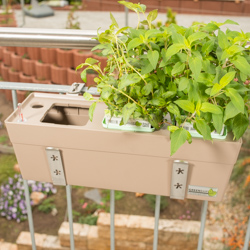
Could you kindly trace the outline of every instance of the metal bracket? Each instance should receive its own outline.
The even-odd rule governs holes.
[[[186,192],[186,188],[188,172],[188,162],[184,161],[176,160],[173,163],[172,172],[171,187],[171,191],[170,198],[175,199],[180,199],[184,200]]]
[[[47,147],[46,150],[47,157],[51,175],[53,184],[55,185],[59,185],[66,186],[66,182],[63,165],[61,157],[60,150],[56,148],[51,147]]]
[[[67,95],[76,95],[80,94],[84,92],[85,83],[76,83],[76,82],[72,84],[67,93]]]

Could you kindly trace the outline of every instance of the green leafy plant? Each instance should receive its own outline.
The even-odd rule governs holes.
[[[167,28],[170,24],[174,23],[172,24],[177,24],[176,19],[176,12],[173,12],[171,8],[170,7],[167,11],[166,18],[167,16],[167,21],[165,22],[165,26],[167,26]]]
[[[102,196],[103,194],[102,201],[105,203],[110,201],[110,190],[102,190]],[[115,191],[115,200],[120,200],[125,196],[124,192],[120,191]]]
[[[52,209],[56,208],[55,204],[54,203],[53,204],[54,200],[53,198],[49,198],[45,199],[38,207],[38,210],[44,213],[49,213],[53,210]]]
[[[152,28],[152,23],[157,17],[157,10],[150,11],[148,15],[145,14],[146,6],[142,4],[135,4],[124,1],[119,1],[124,5],[138,14],[138,23],[137,28],[124,27],[120,28],[112,14],[110,15],[112,23],[107,31],[97,34],[99,44],[92,50],[102,50],[102,54],[108,58],[107,67],[102,71],[97,60],[90,58],[76,68],[84,68],[81,74],[82,79],[86,82],[86,76],[87,70],[92,69],[98,72],[98,77],[94,79],[101,94],[99,100],[95,100],[88,92],[84,94],[85,99],[94,101],[89,110],[90,121],[92,121],[94,112],[97,102],[105,102],[112,116],[123,116],[120,125],[126,124],[130,118],[147,120],[157,130],[167,125],[170,132],[171,144],[171,156],[187,141],[192,142],[191,134],[184,128],[186,123],[190,123],[205,140],[212,140],[211,132],[215,130],[220,134],[225,124],[228,132],[232,131],[236,140],[243,135],[249,124],[248,115],[249,106],[248,99],[250,68],[250,49],[245,47],[250,40],[250,33],[232,31],[228,29],[224,32],[220,29],[223,24],[238,24],[233,21],[228,20],[223,23],[211,22],[207,24],[197,23],[187,28],[173,24],[167,27],[163,26],[157,29]],[[140,13],[144,16],[146,20],[140,21]],[[141,24],[148,28],[139,28]],[[170,119],[165,119],[166,115],[170,115]]]
[[[5,143],[8,141],[8,136],[4,135],[0,136],[0,143],[4,144]]]
[[[97,225],[98,216],[90,215],[86,216],[80,216],[78,220],[79,223],[84,224],[93,225]]]
[[[154,195],[150,195],[148,194],[144,196],[145,199],[149,204],[153,211],[155,208],[156,200],[156,196]],[[168,201],[166,197],[161,196],[160,209],[160,210],[164,210],[169,205]]]
[[[70,11],[67,18],[66,29],[80,29],[80,23],[76,20],[79,18],[75,16],[75,11],[78,10],[78,6],[80,5],[74,4],[73,8]]]

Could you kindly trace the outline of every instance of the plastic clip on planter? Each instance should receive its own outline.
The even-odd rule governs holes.
[[[26,118],[26,122],[18,122],[19,118],[18,110],[14,111],[5,121],[21,170],[22,175],[24,179],[46,182],[52,182],[52,176],[56,171],[51,173],[46,154],[46,148],[51,147],[59,150],[64,170],[66,184],[145,193],[166,196],[170,196],[171,185],[175,188],[181,189],[181,183],[176,179],[178,183],[171,183],[173,164],[176,159],[188,162],[188,171],[186,179],[186,191],[183,198],[217,201],[221,200],[230,177],[232,169],[237,159],[242,140],[234,141],[232,135],[228,134],[225,140],[214,139],[213,143],[195,137],[192,144],[185,143],[174,155],[170,157],[170,142],[169,131],[165,128],[149,133],[122,131],[103,128],[102,122],[105,108],[104,104],[98,103],[93,118],[93,122],[90,122],[88,114],[92,101],[87,101],[81,96],[32,93],[22,104],[22,110]],[[176,170],[182,175],[182,164]]]

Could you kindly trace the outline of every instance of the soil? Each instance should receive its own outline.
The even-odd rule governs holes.
[[[61,224],[67,217],[66,191],[64,187],[57,187],[57,194],[53,195],[54,203],[58,212],[56,216],[50,214],[45,214],[39,211],[37,206],[33,208],[33,216],[35,232],[39,233],[43,233],[51,235],[58,235],[58,230]],[[188,200],[183,201],[179,200],[171,200],[164,196],[163,199],[167,199],[168,203],[167,207],[161,211],[160,218],[169,219],[179,219],[181,215],[184,219],[189,215],[191,220],[199,220],[202,201]],[[136,197],[134,193],[124,192],[125,196],[121,199],[116,201],[115,208],[115,212],[119,214],[129,214],[149,216],[154,216],[154,210],[149,203],[144,197]],[[3,239],[8,242],[15,242],[18,236],[21,231],[29,231],[28,221],[17,223],[14,221],[9,221],[4,218],[0,217],[0,239]],[[84,192],[90,188],[76,187],[72,187],[72,202],[73,210],[82,213],[82,200],[89,202],[87,199],[84,199]],[[3,122],[13,110],[11,102],[7,102],[4,95],[0,92],[0,113],[3,115],[0,119]],[[0,136],[7,135],[7,130],[3,127],[0,131]],[[10,145],[9,140],[8,143]]]

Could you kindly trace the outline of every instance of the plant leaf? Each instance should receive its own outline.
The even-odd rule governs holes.
[[[148,23],[152,24],[150,23],[155,20],[157,18],[158,14],[158,10],[156,9],[151,11],[150,11],[147,17],[147,18]]]
[[[193,41],[194,43],[194,41],[203,39],[208,35],[206,33],[202,32],[198,32],[194,33],[188,37],[188,41],[189,41],[191,45]]]
[[[211,134],[211,130],[209,126],[207,124],[204,119],[198,119],[195,124],[196,124],[197,128],[201,134],[203,136],[204,140],[212,140]]]
[[[222,113],[221,109],[217,106],[213,104],[207,102],[203,102],[200,109],[203,112],[207,112],[215,114],[222,114]]]
[[[186,142],[187,138],[187,131],[185,129],[181,128],[180,128],[176,130],[172,133],[171,134],[171,156]]]
[[[241,71],[243,73],[248,76],[250,76],[250,65],[245,58],[241,56],[237,56],[236,59],[237,60],[233,60],[231,61],[235,66],[235,67]]]
[[[95,102],[93,102],[89,108],[89,118],[92,123],[93,117],[93,116],[96,106],[97,103]]]
[[[122,115],[124,124],[127,124],[128,121],[131,115],[132,115],[136,108],[136,104],[134,103],[128,103],[123,107],[122,111]]]
[[[101,96],[103,99],[108,99],[112,93],[112,89],[108,86],[107,86],[103,88],[102,87]]]
[[[225,33],[220,30],[218,32],[218,41],[220,48],[224,50],[225,49],[226,49],[230,46],[230,42],[229,44],[228,39]]]
[[[234,106],[243,114],[244,114],[244,108],[245,106],[244,101],[240,94],[236,90],[232,88],[228,88],[226,93],[230,98]]]
[[[87,68],[85,69],[81,72],[81,79],[84,80],[82,81],[86,83],[87,81]]]
[[[218,94],[221,89],[221,86],[217,83],[215,83],[211,90],[210,95],[211,96],[213,96],[217,94],[217,92]]]
[[[173,133],[174,132],[180,128],[176,126],[168,126],[167,128],[169,131]]]
[[[168,111],[173,114],[177,116],[177,117],[180,116],[180,112],[178,106],[172,103],[170,103],[167,107]]]
[[[153,98],[150,102],[149,100],[149,103],[156,106],[164,106],[166,104],[164,99],[162,98],[157,97]]]
[[[147,56],[149,61],[153,68],[154,69],[156,69],[156,67],[158,63],[159,56],[159,52],[155,50],[153,51],[149,50]]]
[[[116,20],[112,14],[113,13],[110,13],[110,17],[113,25],[117,28],[119,29],[119,28],[118,24]]]
[[[148,62],[149,63],[145,63],[145,64],[141,69],[141,74],[144,75],[149,73],[153,71],[154,69],[152,65]]]
[[[198,79],[199,75],[201,71],[202,66],[202,62],[199,58],[195,57],[190,57],[189,60],[189,66],[191,70],[194,75],[194,78],[197,79]]]
[[[238,23],[229,19],[228,19],[222,24],[227,24],[240,25]]]
[[[221,131],[223,127],[223,116],[222,112],[221,114],[213,114],[215,113],[212,114],[213,124],[215,128],[217,133],[221,133]]]
[[[142,95],[145,95],[146,96],[150,94],[150,93],[153,89],[153,85],[150,83],[149,83],[143,87],[141,91]]]
[[[229,84],[234,78],[236,73],[235,71],[230,71],[232,72],[229,72],[226,74],[221,78],[220,83],[221,88],[223,88]]]
[[[178,74],[182,72],[183,72],[183,71],[185,68],[185,64],[181,62],[177,62],[174,66],[171,72],[172,75]]]
[[[184,77],[181,77],[179,83],[179,85],[178,90],[181,91],[185,90],[188,86],[189,82],[189,79]]]
[[[244,48],[240,46],[236,45],[234,45],[230,46],[227,50],[227,53],[232,56],[235,55],[235,54],[240,52],[244,50]]]
[[[124,75],[123,76],[121,79],[121,82],[119,86],[119,89],[122,89],[130,85],[131,84],[138,83],[141,79],[141,77],[136,73],[130,73],[132,74]]]
[[[99,61],[93,58],[87,58],[85,62],[86,63],[93,65],[98,62],[99,62]]]
[[[132,49],[137,47],[143,43],[143,41],[139,38],[135,38],[131,40],[128,44],[127,49],[128,51]]]
[[[168,58],[174,55],[180,51],[180,50],[185,48],[186,47],[182,44],[174,44],[172,45],[167,49],[165,57]]]
[[[86,92],[83,94],[84,99],[88,101],[93,100],[95,99],[93,97],[90,93]]]
[[[248,127],[249,126],[249,122],[248,118],[244,115],[240,113],[241,114],[239,114],[234,118],[233,123],[233,132],[236,139],[237,140],[241,138]]]
[[[228,121],[227,120],[236,116],[241,112],[236,108],[232,102],[232,101],[228,103],[225,110],[224,122]]]
[[[195,107],[194,103],[190,102],[192,101],[186,100],[176,100],[175,103],[182,109],[188,112],[194,113],[195,109]]]

